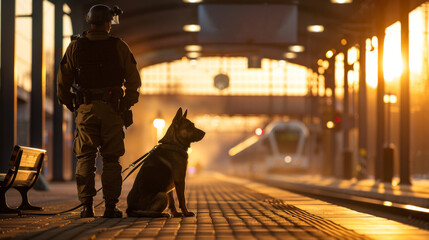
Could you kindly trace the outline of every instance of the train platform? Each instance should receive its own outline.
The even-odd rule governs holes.
[[[415,209],[422,212],[429,213],[429,180],[425,179],[417,180],[413,180],[411,185],[401,185],[398,178],[394,178],[392,183],[382,182],[371,179],[367,179],[359,180],[355,178],[347,180],[329,177],[310,175],[271,174],[267,176],[265,180],[271,184],[281,187],[285,187],[289,189],[295,189],[301,192],[315,193],[323,195],[336,197],[376,204],[381,204],[385,206],[389,206],[403,208],[411,210]]]
[[[0,238],[29,239],[189,239],[325,239],[429,239],[429,231],[410,226],[404,224],[352,210],[274,187],[265,184],[215,173],[190,176],[187,180],[187,203],[189,210],[196,213],[196,217],[178,218],[141,218],[127,217],[116,219],[108,219],[102,218],[103,207],[96,208],[96,217],[81,219],[78,211],[60,215],[48,216],[37,216],[10,214],[0,214]],[[43,212],[55,212],[70,208],[78,204],[75,184],[72,182],[50,183],[50,191],[30,191],[29,196],[33,204],[45,207]],[[125,182],[119,206],[122,210],[126,209],[126,196],[131,187],[132,182]],[[19,195],[12,190],[7,195],[9,205],[19,205]],[[95,203],[101,201],[101,196],[96,196]]]

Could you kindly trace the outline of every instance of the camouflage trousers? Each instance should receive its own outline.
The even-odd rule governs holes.
[[[96,194],[95,183],[95,173],[96,169],[95,164],[98,150],[103,158],[102,180],[103,196],[107,205],[112,205],[117,203],[121,192],[122,185],[121,166],[118,159],[125,153],[124,144],[124,140],[123,121],[119,114],[107,103],[100,101],[94,101],[90,104],[82,104],[77,110],[75,137],[73,143],[73,150],[78,160],[76,170],[76,179],[79,199],[82,203],[87,204],[92,203],[93,198]]]

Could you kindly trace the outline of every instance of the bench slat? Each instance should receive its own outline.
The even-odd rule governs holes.
[[[36,171],[26,170],[19,170],[15,179],[12,185],[13,187],[22,186],[27,186],[32,183],[32,182],[36,176],[37,172]]]
[[[4,173],[0,174],[0,182],[3,182],[7,174],[2,174]]]
[[[22,154],[21,160],[20,167],[24,167],[33,168],[37,167],[39,162],[37,158],[39,157],[40,153],[28,152],[24,151]]]

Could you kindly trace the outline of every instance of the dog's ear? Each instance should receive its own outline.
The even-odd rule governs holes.
[[[182,108],[180,107],[177,112],[172,122],[174,123],[180,120],[182,116]]]
[[[186,109],[184,114],[183,117],[184,118],[186,118],[187,114],[187,109]]]

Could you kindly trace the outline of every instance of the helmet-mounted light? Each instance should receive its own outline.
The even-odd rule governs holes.
[[[119,24],[119,15],[123,14],[123,10],[122,10],[117,6],[116,5],[114,6],[113,7],[111,11],[112,13],[112,17],[111,24]]]
[[[87,15],[87,17],[86,21],[90,24],[96,24],[96,25],[105,23],[106,22],[111,22],[111,24],[119,24],[119,15],[123,14],[123,11],[117,6],[116,5],[111,8],[105,5],[99,4],[92,6]]]

